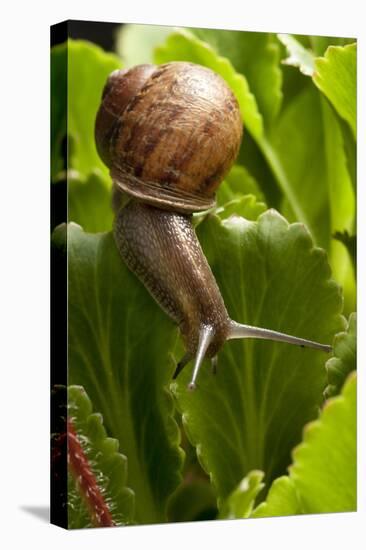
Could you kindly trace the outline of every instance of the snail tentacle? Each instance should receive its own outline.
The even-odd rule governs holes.
[[[200,330],[199,337],[199,341],[197,351],[194,368],[191,381],[188,386],[188,389],[193,390],[196,388],[196,380],[197,376],[206,354],[208,348],[214,337],[214,332],[212,326],[203,325]]]
[[[276,341],[307,347],[324,351],[329,353],[333,348],[329,345],[322,344],[314,341],[293,336],[280,332],[263,328],[242,324],[236,322],[231,320],[229,325],[229,329],[227,337],[227,340],[234,339],[249,338],[253,338]]]

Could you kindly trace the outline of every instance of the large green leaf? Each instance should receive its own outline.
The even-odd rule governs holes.
[[[301,206],[301,213],[292,213],[292,209],[285,206],[284,211],[291,220],[305,221],[317,244],[327,249],[330,253],[330,259],[335,279],[344,286],[347,311],[352,311],[355,306],[355,285],[352,264],[342,244],[331,240],[332,233],[342,230],[351,231],[354,225],[355,209],[355,198],[351,179],[348,171],[341,130],[336,117],[331,109],[313,88],[308,88],[294,99],[281,117],[272,138],[272,146],[276,151],[282,167],[291,182],[291,192]],[[286,204],[292,204],[287,197]]]
[[[303,443],[293,452],[293,464],[290,469],[290,474],[300,495],[304,513],[337,512],[355,511],[357,504],[357,471],[356,446],[357,442],[356,423],[356,398],[357,380],[355,372],[348,377],[340,396],[330,399],[326,404],[319,420],[309,425],[305,430]]]
[[[283,112],[272,138],[272,145],[276,151],[282,167],[290,179],[292,192],[301,207],[303,213],[301,221],[305,221],[308,228],[319,246],[329,249],[330,245],[330,216],[328,198],[328,190],[325,184],[327,177],[324,150],[324,137],[321,104],[316,90],[307,88],[293,100],[287,109]],[[286,209],[287,216],[294,221],[298,219],[297,213],[292,214]]]
[[[278,343],[250,340],[228,342],[219,355],[218,374],[214,377],[208,369],[202,369],[196,392],[186,392],[191,371],[187,366],[172,386],[190,439],[196,446],[201,465],[210,475],[220,502],[227,497],[251,469],[264,470],[269,481],[285,473],[290,460],[291,449],[300,441],[302,428],[306,422],[315,417],[325,385],[324,353]],[[213,215],[198,227],[198,233],[220,287],[231,317],[238,321],[274,329],[331,344],[334,334],[343,328],[345,319],[341,316],[342,300],[340,289],[330,278],[330,271],[324,251],[314,248],[310,236],[302,224],[289,225],[276,211],[269,211],[259,217],[258,222],[251,222],[235,216],[221,222]]]
[[[345,384],[341,396],[331,399],[327,402],[318,419],[305,427],[303,441],[295,450],[293,454],[294,463],[290,468],[290,475],[280,477],[273,482],[266,499],[250,513],[250,518],[281,516],[325,512],[338,512],[355,511],[356,504],[356,375],[351,374]],[[262,486],[263,472],[252,471],[238,486],[233,493],[236,497],[247,503],[245,509],[236,508],[231,516],[227,512],[225,517],[246,518],[249,510],[253,507],[255,498]],[[232,494],[225,504],[226,508],[231,504]]]
[[[255,96],[259,110],[265,121],[270,123],[275,117],[280,109],[282,98],[282,74],[279,65],[279,45],[271,34],[260,32],[251,32],[205,29],[190,29],[194,34],[211,45],[219,54],[229,59],[237,72],[245,76],[248,82],[251,91]]]
[[[328,377],[328,385],[325,392],[325,396],[328,397],[338,394],[345,380],[351,371],[356,370],[356,314],[354,313],[350,315],[347,330],[336,335],[333,346],[333,357],[327,361],[326,366]]]
[[[210,68],[223,77],[231,88],[238,101],[242,117],[246,126],[253,135],[258,138],[263,134],[263,120],[261,115],[258,110],[256,100],[250,90],[245,76],[236,72],[229,59],[218,55],[213,48],[206,43],[200,40],[188,31],[183,30],[170,35],[164,44],[156,48],[155,53],[155,61],[158,63],[164,63],[172,61],[186,61],[196,63]]]
[[[350,233],[354,230],[356,209],[354,188],[349,170],[344,144],[344,139],[338,118],[325,99],[321,100],[324,134],[324,156],[326,171],[326,180],[330,218],[329,234],[333,236],[338,233]],[[349,312],[354,310],[356,306],[355,277],[352,258],[342,243],[334,239],[330,242],[330,252],[332,269],[335,278],[343,287],[345,299],[345,310]]]
[[[80,176],[84,178],[95,169],[99,169],[104,177],[109,182],[108,170],[99,157],[94,140],[94,126],[96,114],[101,100],[102,91],[108,75],[114,70],[121,67],[121,60],[113,54],[104,52],[100,47],[86,41],[70,40],[53,48],[51,52],[52,82],[51,110],[52,114],[52,136],[51,163],[52,179],[57,178],[58,173],[62,166],[62,160],[61,148],[66,135],[66,120],[69,141],[68,162],[68,167],[78,171]],[[63,90],[66,92],[64,67],[67,67],[67,100]]]
[[[101,160],[97,152],[94,139],[94,132],[95,118],[101,101],[102,91],[108,76],[112,71],[121,67],[121,60],[113,54],[105,52],[96,45],[83,41],[76,41],[68,40],[68,131],[71,137],[69,159],[69,166],[85,176],[98,167],[107,178],[108,176],[108,169]]]
[[[313,47],[314,51],[308,50],[291,35],[278,34],[278,39],[286,46],[289,56],[281,62],[299,68],[302,73],[312,77],[316,85],[322,89],[318,81],[322,82],[323,76],[325,80],[324,86],[333,86],[332,77],[339,80],[338,69],[338,65],[334,60],[334,53],[332,61],[329,60],[327,65],[327,56],[332,56],[332,51],[331,47],[324,58],[316,58],[315,54],[324,53],[328,46],[337,43],[346,43],[353,39],[337,39],[330,37],[310,37],[310,41]],[[337,103],[341,103],[341,95],[347,95],[347,100],[351,105],[356,117],[356,55],[355,44],[352,44],[351,50],[341,48],[336,50],[343,64],[342,70],[348,72],[348,80],[345,85],[350,88],[339,93],[333,89],[329,93],[325,93],[341,115],[341,110],[337,107]],[[337,119],[342,131],[345,151],[347,158],[347,164],[351,179],[355,188],[356,172],[355,166],[356,162],[356,148],[354,136],[350,127],[344,121],[347,117]],[[334,72],[337,76],[334,74],[328,64],[333,64]],[[342,88],[343,84],[339,81],[337,86]],[[315,70],[320,67],[320,74]],[[334,100],[329,96],[335,94]],[[332,133],[332,129],[330,129],[330,136]],[[325,66],[325,76],[323,74]]]
[[[291,102],[272,134],[271,145],[268,150],[267,157],[285,194],[286,204],[290,205],[290,211],[286,207],[284,211],[291,219],[306,222],[318,244],[327,248],[331,255],[331,263],[335,277],[344,287],[346,310],[351,312],[355,306],[355,284],[351,261],[347,256],[345,250],[338,242],[330,240],[331,235],[341,232],[353,233],[355,219],[355,199],[354,195],[355,179],[355,148],[343,126],[343,122],[338,118],[325,101],[319,102],[317,97],[313,92],[305,88]],[[291,55],[283,62],[298,67],[304,74],[312,76],[316,83],[319,76],[316,72],[319,64],[322,68],[323,59],[315,59],[314,54],[291,35],[277,35]],[[352,72],[353,60],[343,58],[344,65],[349,64],[347,70]],[[355,90],[351,87],[350,93],[351,99]],[[268,148],[264,140],[264,151]],[[354,70],[354,82],[357,77]]]
[[[335,108],[339,115],[348,122],[353,132],[354,137],[356,140],[357,108],[357,50],[356,43],[342,47],[340,46],[330,46],[327,50],[324,57],[317,58],[315,62],[315,73],[313,77],[313,81],[329,100]]]
[[[90,485],[90,478],[84,481],[89,483],[88,490],[99,491],[110,514],[114,525],[125,525],[132,522],[134,509],[134,494],[126,485],[127,471],[127,458],[118,452],[119,444],[117,440],[107,437],[102,417],[99,413],[93,413],[91,402],[84,389],[80,386],[69,386],[68,391],[68,416],[81,451],[76,458],[80,461],[80,454],[84,454],[85,460],[81,461],[84,471],[87,467],[94,477],[94,486]],[[68,508],[68,528],[75,528],[90,527],[94,525],[91,517],[96,516],[97,510],[89,510],[85,499],[86,495],[81,491],[78,476],[72,475],[69,471]],[[69,444],[69,453],[72,448]],[[72,464],[72,459],[68,462]]]
[[[355,282],[352,262],[341,243],[331,239],[332,235],[345,232],[352,233],[355,221],[354,164],[354,151],[344,130],[342,122],[325,99],[320,100],[314,89],[306,89],[298,95],[284,112],[272,136],[271,144],[278,156],[281,166],[290,182],[292,198],[286,194],[284,210],[289,219],[303,221],[307,224],[318,244],[326,248],[330,253],[330,259],[335,279],[344,287],[345,307],[347,313],[355,308]],[[285,62],[299,67],[301,71],[308,75],[314,75],[315,67],[315,59],[312,53],[290,35],[279,35],[280,40],[285,44],[291,56]],[[296,211],[294,204],[301,204],[301,211]]]
[[[135,277],[127,270],[119,256],[111,233],[105,234],[86,234],[78,225],[70,224],[68,228],[68,301],[69,383],[84,386],[96,409],[102,413],[107,431],[113,437],[117,438],[128,459],[129,471],[129,485],[136,494],[136,522],[141,523],[165,522],[167,499],[179,483],[182,458],[179,448],[179,432],[173,417],[173,402],[166,388],[175,367],[168,355],[176,338],[176,330]],[[54,242],[61,246],[66,226],[60,226],[54,233]]]
[[[77,223],[83,227],[85,231],[94,233],[111,230],[113,221],[113,213],[111,205],[111,190],[106,186],[104,181],[99,174],[94,172],[88,176],[85,180],[78,178],[72,174],[68,180],[68,221]]]

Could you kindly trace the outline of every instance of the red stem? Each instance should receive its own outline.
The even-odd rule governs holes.
[[[71,472],[82,496],[88,508],[92,518],[93,524],[99,527],[106,527],[115,525],[109,509],[99,488],[94,474],[87,458],[78,439],[72,420],[69,417],[67,422],[68,440],[68,461]]]

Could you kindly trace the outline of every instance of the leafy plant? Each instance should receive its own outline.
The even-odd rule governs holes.
[[[329,38],[193,29],[124,25],[117,40],[117,55],[106,53],[92,43],[70,40],[52,50],[52,91],[51,174],[54,187],[68,180],[68,219],[53,232],[53,246],[68,252],[69,412],[77,438],[114,524],[150,523],[220,517],[249,517],[354,510],[356,505],[355,406],[355,306],[355,259],[356,44]],[[176,328],[120,259],[112,237],[111,180],[95,149],[93,126],[106,77],[113,69],[141,62],[162,63],[173,60],[192,61],[209,67],[224,77],[238,99],[245,129],[242,148],[236,163],[218,191],[216,210],[194,216],[198,237],[216,278],[230,315],[236,320],[334,344],[330,360],[320,352],[275,343],[251,340],[227,343],[220,354],[216,377],[207,369],[202,372],[196,392],[187,393],[188,366],[173,384],[171,379],[182,350]],[[72,473],[69,479],[69,527],[86,527],[96,523],[95,517]],[[66,167],[61,154],[67,138],[69,154]],[[70,105],[66,114],[66,90]]]
[[[115,439],[108,438],[104,429],[102,416],[98,413],[93,413],[90,400],[81,386],[69,386],[68,391],[68,459],[69,465],[68,498],[68,517],[69,527],[76,528],[91,526],[100,526],[123,525],[130,523],[133,516],[134,498],[133,492],[126,487],[127,465],[127,458],[118,452],[119,442]]]
[[[289,469],[289,475],[280,477],[273,482],[266,499],[254,509],[255,498],[264,486],[263,482],[264,472],[253,471],[243,480],[227,499],[224,517],[235,518],[282,516],[298,514],[340,512],[356,510],[356,398],[356,376],[353,372],[347,380],[341,394],[327,401],[320,415],[319,419],[305,426],[303,440],[293,451],[293,462]]]

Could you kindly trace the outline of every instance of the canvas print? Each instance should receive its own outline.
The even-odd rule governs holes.
[[[67,21],[51,28],[51,192],[52,296],[51,435],[51,522],[70,529],[250,518],[356,511],[356,38],[351,38],[144,25]]]

